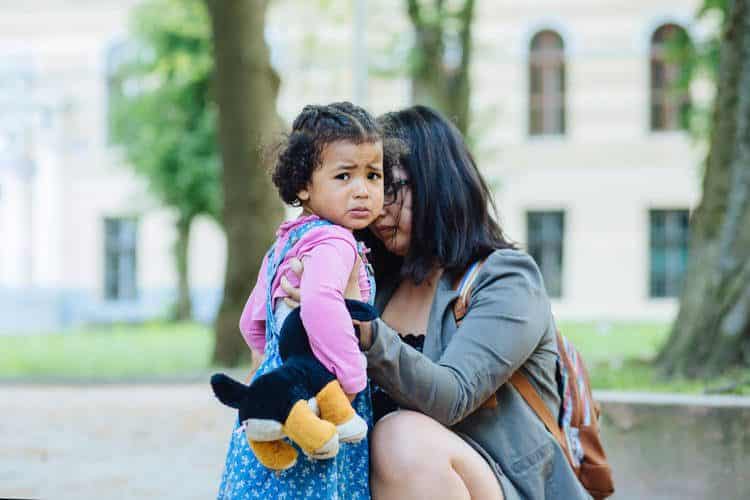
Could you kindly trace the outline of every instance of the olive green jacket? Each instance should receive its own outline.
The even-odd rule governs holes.
[[[373,343],[366,353],[369,376],[401,406],[422,412],[456,432],[487,459],[501,483],[506,498],[551,499],[589,498],[572,471],[560,446],[514,388],[506,382],[516,369],[523,369],[555,416],[560,403],[557,391],[555,326],[541,274],[533,259],[523,252],[507,249],[494,251],[484,263],[473,285],[468,309],[460,327],[456,326],[452,308],[458,295],[447,276],[441,278],[432,304],[422,353],[400,341],[398,333],[381,320],[373,321]],[[381,313],[399,283],[385,280],[379,285],[376,304]],[[496,408],[478,408],[494,393],[499,404]]]

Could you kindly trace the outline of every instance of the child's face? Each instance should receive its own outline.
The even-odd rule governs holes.
[[[311,180],[306,189],[299,192],[298,196],[305,210],[351,230],[363,229],[369,225],[381,214],[383,207],[383,155],[382,142],[357,144],[347,141],[338,141],[327,144],[321,153],[321,165],[313,171]]]

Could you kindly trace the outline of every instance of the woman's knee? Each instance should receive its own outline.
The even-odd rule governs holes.
[[[386,415],[375,425],[371,439],[371,459],[374,472],[384,478],[402,477],[417,473],[429,463],[425,458],[426,449],[423,440],[424,436],[420,429],[420,425],[430,418],[415,412],[402,410]]]
[[[433,419],[422,414],[410,411],[399,411],[388,415],[379,421],[373,432],[371,457],[374,483],[380,486],[387,485],[394,488],[401,488],[406,480],[414,487],[415,478],[428,477],[430,484],[422,487],[436,487],[441,491],[449,491],[456,492],[456,498],[463,497],[463,493],[467,492],[471,498],[502,498],[502,493],[496,478],[486,461],[473,449],[454,433]]]

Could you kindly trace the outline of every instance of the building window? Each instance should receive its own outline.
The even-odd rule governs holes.
[[[689,210],[650,210],[650,217],[650,297],[658,298],[679,296],[687,263],[689,235]]]
[[[106,300],[122,300],[135,299],[137,294],[136,281],[137,220],[133,218],[106,218],[104,222],[105,238],[105,280],[104,287]]]
[[[528,251],[540,268],[545,284],[549,296],[558,298],[562,296],[562,276],[563,254],[564,224],[564,211],[537,211],[527,213],[527,231]]]
[[[529,135],[561,135],[565,133],[565,59],[563,39],[554,31],[546,30],[538,33],[532,38],[530,49],[529,64]]]
[[[673,24],[667,24],[662,26],[655,31],[651,40],[650,73],[650,120],[651,130],[658,131],[684,130],[687,128],[690,108],[690,99],[687,87],[686,64],[692,48],[688,33],[682,28]]]

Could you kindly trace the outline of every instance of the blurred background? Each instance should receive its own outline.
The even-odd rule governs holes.
[[[30,0],[0,3],[0,405],[0,437],[9,443],[0,454],[0,495],[109,498],[128,496],[198,498],[215,495],[233,417],[212,400],[206,377],[219,366],[243,377],[254,363],[235,325],[277,224],[295,213],[282,207],[267,179],[268,151],[305,104],[350,100],[378,114],[418,103],[433,105],[454,121],[465,136],[494,192],[503,229],[534,257],[541,268],[559,325],[581,350],[605,406],[615,472],[629,486],[618,498],[698,498],[722,484],[724,498],[745,498],[750,442],[747,432],[750,384],[750,169],[748,120],[750,12],[747,2],[723,0],[528,0],[309,0],[234,1],[164,0]],[[655,439],[663,425],[647,419],[650,436],[641,441],[623,435],[639,425],[639,408],[652,412],[654,404],[675,410],[659,417],[676,423],[682,405],[705,416],[729,404],[735,432],[688,444],[688,453]],[[55,479],[43,474],[57,451],[80,472]],[[649,403],[603,390],[683,394]],[[108,476],[106,447],[132,450],[110,464],[122,475]],[[700,419],[687,433],[717,432],[714,421]],[[104,443],[98,453],[80,454],[82,441]],[[129,414],[123,433],[99,424],[115,422]],[[42,431],[53,420],[62,424],[52,438]],[[172,427],[168,444],[156,426]],[[183,465],[167,455],[188,454]],[[676,469],[653,469],[666,460]],[[182,443],[174,426],[188,434]]]

